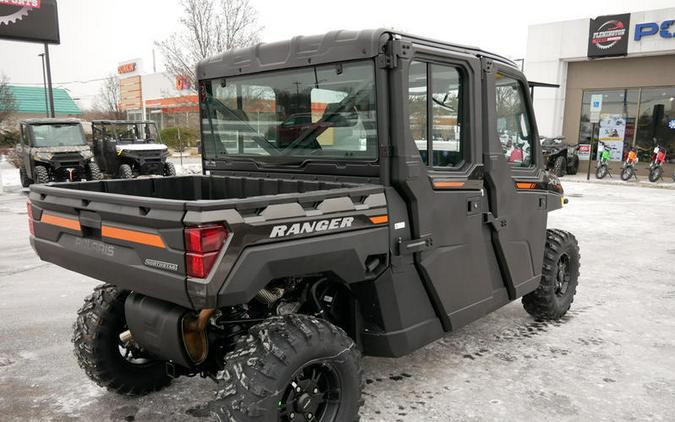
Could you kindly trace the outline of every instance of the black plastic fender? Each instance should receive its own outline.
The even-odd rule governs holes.
[[[255,294],[273,280],[278,278],[320,273],[331,273],[348,284],[376,278],[379,273],[384,270],[389,251],[389,236],[388,227],[380,227],[372,229],[359,230],[263,245],[246,248],[241,254],[226,279],[218,294],[217,302],[218,307],[231,306],[248,302],[254,298]],[[381,259],[378,265],[373,266],[369,259]]]

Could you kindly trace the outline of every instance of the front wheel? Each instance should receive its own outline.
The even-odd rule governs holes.
[[[140,395],[159,390],[169,385],[171,380],[166,371],[166,363],[149,356],[131,341],[126,343],[120,341],[120,334],[127,330],[124,312],[124,305],[129,291],[119,289],[111,285],[104,284],[95,288],[94,292],[88,297],[80,310],[74,328],[73,340],[75,356],[79,365],[91,380],[112,392],[125,395]]]
[[[522,303],[526,311],[536,318],[548,320],[556,320],[564,316],[569,309],[576,293],[580,266],[580,257],[578,244],[576,238],[570,233],[562,230],[548,229],[547,238],[540,284],[536,290],[522,297]]]
[[[218,399],[209,406],[218,420],[236,421],[285,422],[352,422],[358,420],[358,412],[361,405],[362,377],[361,356],[354,343],[343,330],[324,320],[302,315],[290,315],[271,318],[251,328],[248,335],[240,338],[235,348],[223,358],[224,369],[218,373]]]
[[[567,174],[570,175],[576,175],[578,171],[579,165],[579,158],[575,156],[572,160],[572,164],[568,163],[567,170]]]
[[[131,168],[128,164],[122,164],[119,168],[119,177],[122,179],[129,179],[133,178],[133,172]]]
[[[555,159],[555,160],[553,168],[553,172],[556,176],[561,177],[565,174],[566,166],[566,161],[564,157],[560,156]]]
[[[46,167],[42,166],[35,166],[34,171],[34,182],[38,184],[44,184],[49,183],[50,179],[49,177],[49,173]]]
[[[175,166],[173,163],[169,162],[165,162],[164,164],[163,171],[163,175],[166,176],[176,176],[176,171]]]
[[[657,182],[662,176],[663,171],[661,166],[656,166],[651,169],[651,170],[649,174],[649,181],[652,182]]]
[[[608,173],[608,169],[607,165],[603,164],[601,164],[596,170],[596,178],[599,179],[603,179]]]
[[[101,180],[103,179],[103,175],[97,163],[93,162],[91,162],[86,165],[86,172],[87,180]]]
[[[633,178],[634,171],[632,166],[628,166],[624,167],[621,173],[621,179],[624,181],[628,181],[632,176]]]

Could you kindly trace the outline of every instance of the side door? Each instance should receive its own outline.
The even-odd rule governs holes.
[[[31,179],[33,178],[33,174],[31,154],[31,149],[29,141],[30,132],[30,127],[24,124],[20,124],[20,146],[21,144],[20,152],[21,156],[19,157],[23,164],[26,172],[27,177]]]
[[[483,113],[486,191],[489,199],[489,209],[486,220],[492,231],[493,244],[509,296],[513,300],[535,289],[539,284],[546,234],[547,204],[548,196],[545,191],[540,189],[544,180],[543,159],[527,83],[522,73],[510,67],[494,63],[491,59],[483,58]]]
[[[403,106],[404,123],[402,145],[396,146],[406,160],[393,166],[394,180],[400,183],[408,204],[413,238],[399,244],[399,253],[413,253],[416,266],[446,330],[456,329],[490,311],[496,302],[505,303],[506,295],[491,243],[490,231],[483,221],[483,213],[487,211],[488,203],[484,190],[480,118],[480,102],[475,99],[480,90],[480,62],[475,57],[461,54],[445,56],[418,47],[412,59],[403,63],[402,82],[404,86],[403,98],[409,99]]]

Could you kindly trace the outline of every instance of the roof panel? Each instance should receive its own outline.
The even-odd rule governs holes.
[[[46,114],[45,92],[44,87],[38,86],[23,86],[9,85],[10,92],[14,95],[16,102],[17,112],[21,113],[42,114]],[[53,88],[54,103],[55,115],[68,115],[81,114],[81,111],[77,105],[72,99],[66,90],[61,88]]]

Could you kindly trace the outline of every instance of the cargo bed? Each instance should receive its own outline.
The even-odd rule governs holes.
[[[383,186],[320,181],[250,177],[194,175],[188,176],[33,185],[30,194],[35,235],[31,237],[31,242],[41,259],[100,280],[188,307],[195,307],[188,293],[185,263],[184,226],[220,222],[234,228],[235,235],[228,253],[238,253],[253,242],[248,234],[261,232],[264,226],[279,220],[316,218],[324,215],[347,212],[369,205],[358,205],[375,195],[380,195],[379,205],[384,205]],[[208,285],[211,280],[193,282]]]

